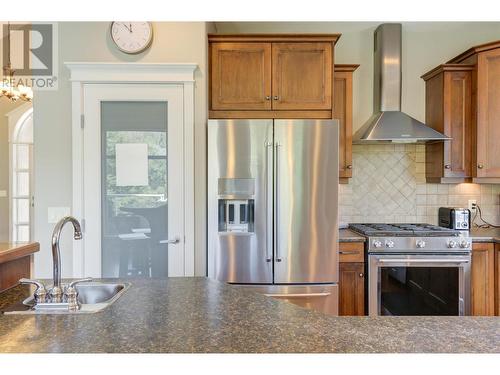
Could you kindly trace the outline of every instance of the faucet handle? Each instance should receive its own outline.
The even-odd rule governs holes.
[[[68,309],[71,311],[75,311],[79,309],[80,308],[80,304],[78,301],[78,293],[75,287],[77,284],[85,282],[89,282],[93,280],[92,278],[83,278],[85,279],[81,279],[73,281],[67,286],[64,292],[64,295],[68,304]]]
[[[77,284],[85,282],[89,282],[93,281],[93,279],[89,277],[87,278],[79,279],[71,282],[69,283],[68,288],[74,288]]]
[[[47,295],[47,291],[44,284],[38,280],[23,278],[22,277],[19,281],[20,284],[29,284],[34,285],[38,288],[35,291],[34,296],[36,304],[37,303],[44,303],[46,300]]]

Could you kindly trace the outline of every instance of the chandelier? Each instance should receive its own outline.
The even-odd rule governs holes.
[[[0,84],[0,96],[4,97],[12,102],[15,102],[20,99],[24,101],[31,102],[33,98],[33,92],[31,87],[20,84],[15,85],[14,76],[15,70],[12,68],[10,52],[10,23],[8,23],[7,47],[8,53],[8,60],[6,64],[3,69],[4,71],[4,76]]]

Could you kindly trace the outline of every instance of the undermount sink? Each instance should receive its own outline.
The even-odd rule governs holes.
[[[127,285],[125,284],[99,284],[80,284],[75,287],[78,293],[78,301],[82,304],[89,304],[110,303],[118,298],[119,295],[126,289]]]
[[[10,309],[5,310],[3,314],[70,314],[93,313],[101,311],[113,303],[130,287],[130,283],[105,283],[92,282],[79,284],[75,287],[78,293],[77,299],[81,306],[79,310],[73,311],[69,311],[63,306],[66,304],[46,304],[53,306],[35,307],[34,298],[30,297],[23,301],[22,305],[17,304]]]

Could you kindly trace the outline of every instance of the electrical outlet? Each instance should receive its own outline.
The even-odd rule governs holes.
[[[478,202],[474,199],[475,200],[470,199],[472,200],[468,200],[468,209],[472,211],[475,211],[477,203]]]

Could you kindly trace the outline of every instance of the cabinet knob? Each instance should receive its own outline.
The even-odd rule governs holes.
[[[271,98],[271,96],[267,96],[266,95],[265,100],[270,100]]]
[[[451,165],[449,164],[447,164],[443,167],[446,169],[450,169],[451,167]]]
[[[348,169],[352,169],[352,165],[347,165],[346,168]]]
[[[279,100],[279,96],[274,96],[273,99],[275,100]]]
[[[477,168],[479,169],[483,169],[483,164],[478,164]]]
[[[360,273],[359,276],[361,278],[365,275],[362,273]]]

